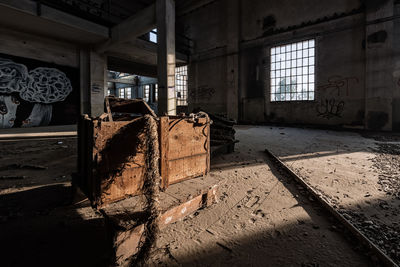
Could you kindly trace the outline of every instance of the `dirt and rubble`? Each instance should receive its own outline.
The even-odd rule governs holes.
[[[390,196],[400,199],[400,144],[377,144],[378,147],[375,152],[376,153],[376,157],[372,159],[373,166],[377,171],[379,180],[378,183],[381,187],[381,190]]]
[[[353,132],[333,131],[309,129],[280,127],[255,127],[251,130],[254,135],[264,139],[267,147],[298,175],[304,179],[308,185],[317,191],[338,211],[396,263],[400,264],[400,210],[399,189],[400,179],[399,175],[400,159],[399,153],[400,141],[397,135],[388,133],[378,134],[360,134]]]
[[[279,174],[268,162],[263,151],[264,140],[253,137],[251,131],[239,130],[237,136],[240,142],[235,153],[214,158],[211,172],[208,178],[219,182],[220,188],[219,204],[196,212],[182,221],[173,224],[161,232],[155,253],[152,259],[154,264],[176,266],[242,265],[269,266],[285,265],[302,266],[373,266],[371,260],[360,251],[357,245],[345,239],[340,227],[313,201],[302,195],[298,186]],[[5,144],[1,156],[1,166],[9,166],[10,164],[43,166],[48,169],[34,169],[18,168],[18,175],[25,175],[31,178],[12,181],[1,181],[0,206],[1,216],[7,218],[1,221],[0,234],[2,238],[1,252],[6,255],[5,266],[107,266],[107,240],[103,217],[86,203],[70,205],[71,189],[70,174],[76,170],[76,139],[56,139],[54,140],[34,140]],[[188,185],[194,184],[204,178],[186,181]],[[181,192],[180,184],[170,186],[176,188],[175,192]],[[7,167],[3,175],[9,175],[12,170]],[[16,150],[29,152],[21,155]],[[10,216],[11,211],[15,211],[15,216]],[[16,188],[12,183],[20,183]]]

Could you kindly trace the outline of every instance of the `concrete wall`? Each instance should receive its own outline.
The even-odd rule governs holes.
[[[195,45],[194,49],[195,51],[191,58],[188,70],[189,77],[188,85],[189,89],[188,100],[188,108],[190,113],[195,108],[200,107],[208,111],[219,113],[226,113],[227,109],[226,92],[227,88],[226,79],[227,81],[226,68],[227,64],[226,51],[226,38],[227,34],[225,30],[225,11],[223,1],[217,1],[186,16],[179,20],[184,21],[185,26],[188,30],[188,37],[193,39]]]
[[[294,1],[284,0],[278,2],[258,0],[252,1],[239,1],[240,7],[237,12],[239,49],[236,53],[239,57],[237,78],[238,82],[237,99],[231,98],[230,59],[235,52],[229,49],[235,41],[231,33],[225,32],[227,22],[232,22],[232,8],[225,8],[226,1],[220,0],[196,12],[191,19],[184,20],[195,43],[189,75],[189,96],[196,96],[199,85],[209,89],[215,88],[214,95],[207,101],[194,97],[189,98],[189,106],[203,106],[208,112],[229,113],[229,108],[237,106],[238,112],[236,118],[244,122],[278,122],[338,126],[361,128],[389,130],[400,127],[399,89],[398,82],[400,61],[398,57],[400,40],[395,34],[399,23],[390,19],[394,12],[400,12],[392,0],[379,1],[375,0],[362,1],[354,0],[325,1],[309,0]],[[277,45],[311,39],[316,39],[316,88],[315,101],[270,102],[270,48]],[[385,41],[376,43],[368,36],[380,31],[385,31],[388,36]],[[383,18],[390,18],[385,23],[379,22]],[[194,19],[205,22],[195,24]],[[225,18],[221,14],[229,14]]]

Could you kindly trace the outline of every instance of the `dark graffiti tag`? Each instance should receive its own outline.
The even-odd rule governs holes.
[[[201,99],[210,100],[215,93],[215,89],[205,85],[206,86],[200,86],[196,88],[193,88],[190,93],[190,98],[194,99],[196,98]]]
[[[320,90],[326,90],[328,94],[329,93],[337,92],[337,96],[341,96],[341,91],[343,88],[346,92],[346,96],[350,95],[349,94],[349,90],[352,83],[359,83],[359,79],[356,77],[347,77],[337,76],[333,76],[327,79],[328,83],[318,86],[319,91]]]
[[[320,104],[318,104],[316,108],[318,116],[324,118],[328,119],[335,118],[341,118],[344,109],[344,105],[345,105],[344,101],[339,101],[335,99],[324,99],[326,100],[321,100]]]

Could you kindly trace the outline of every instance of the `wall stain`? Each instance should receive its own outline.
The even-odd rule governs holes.
[[[215,93],[215,89],[207,85],[203,85],[192,89],[189,95],[191,99],[197,99],[195,98],[206,100],[210,100]]]
[[[368,128],[372,130],[381,130],[387,123],[389,119],[388,113],[375,111],[371,111],[369,112],[368,113],[367,120],[368,124]]]
[[[383,31],[380,31],[370,34],[367,38],[368,43],[385,43],[388,37],[388,35],[386,31],[382,30]]]

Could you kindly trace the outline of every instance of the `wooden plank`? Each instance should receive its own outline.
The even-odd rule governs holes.
[[[206,122],[206,118],[201,118],[197,124],[189,121],[188,119],[178,118],[176,119],[170,119],[170,127],[169,140],[170,144],[169,155],[169,160],[172,160],[194,155],[200,154],[207,153],[207,127],[209,127]]]
[[[105,100],[105,104],[108,117],[109,121],[112,122],[113,120],[112,114],[110,106],[109,97],[106,97]]]
[[[136,195],[141,191],[143,184],[145,172],[143,167],[126,167],[121,174],[114,178],[112,183],[108,184],[105,180],[101,184],[100,206],[101,206],[132,196]],[[134,161],[138,161],[137,157]]]
[[[159,226],[161,230],[165,228],[170,224],[174,223],[193,213],[198,209],[210,206],[217,202],[218,186],[214,185],[207,191],[186,202],[168,210],[161,215],[159,219]],[[140,242],[145,239],[144,224],[142,224],[126,231],[121,231],[116,233],[114,239],[114,247],[116,263],[120,266],[125,266],[127,260],[138,252]],[[106,219],[108,217],[105,213]]]
[[[207,133],[208,131],[207,138],[207,173],[209,173],[211,169],[211,162],[210,164],[211,156],[211,146],[210,142],[211,136],[211,125],[208,125],[208,129]]]
[[[160,117],[159,127],[160,151],[160,174],[162,181],[162,186],[165,190],[168,187],[169,183],[169,163],[168,159],[169,153],[169,118],[167,117]]]
[[[203,154],[195,155],[188,157],[169,161],[169,183],[172,184],[188,179],[208,174],[207,173],[207,160],[208,154],[204,152]]]
[[[103,122],[95,121],[93,136],[93,153],[92,155],[94,164],[93,173],[93,188],[92,186],[93,195],[91,199],[92,205],[100,207],[109,203],[120,200],[139,193],[143,184],[144,174],[144,162],[145,152],[140,144],[143,137],[141,130],[143,127],[143,120],[140,118],[132,121],[114,122]]]
[[[159,225],[160,229],[166,228],[168,224],[174,223],[180,220],[190,214],[201,208],[210,206],[217,201],[217,192],[218,186],[215,185],[210,189],[206,192],[182,204],[167,211],[161,215],[159,221]]]

